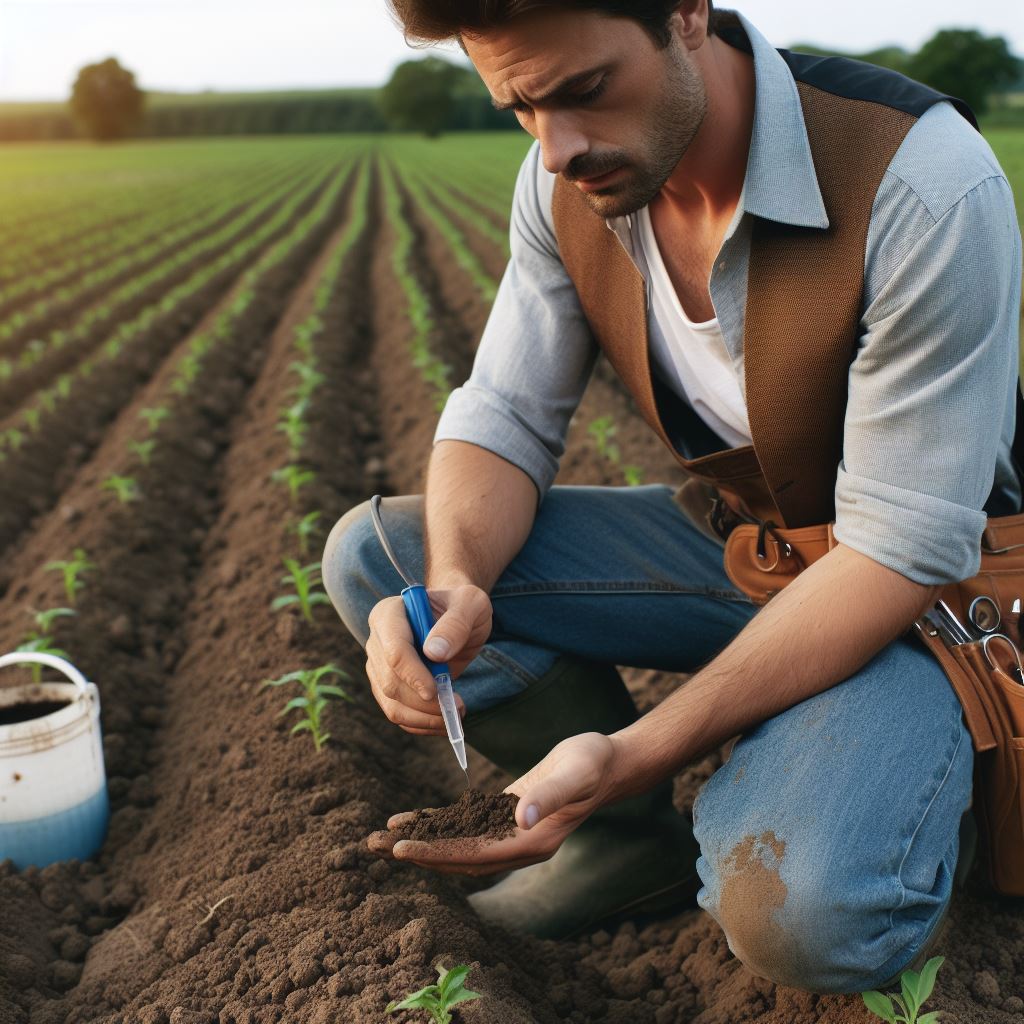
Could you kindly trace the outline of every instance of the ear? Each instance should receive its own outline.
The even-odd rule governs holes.
[[[706,40],[709,14],[707,0],[681,0],[670,18],[669,27],[681,44],[691,50],[698,48]]]

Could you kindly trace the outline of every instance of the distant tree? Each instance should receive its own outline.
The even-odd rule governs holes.
[[[904,48],[894,45],[886,46],[864,53],[853,53],[819,46],[807,43],[795,43],[789,49],[800,52],[820,56],[835,56],[851,58],[896,70],[902,73],[906,73],[910,55]]]
[[[1002,36],[986,37],[976,30],[964,29],[947,29],[939,31],[910,59],[906,74],[939,90],[964,100],[979,115],[985,112],[990,96],[1011,85],[1021,75],[1022,62],[1010,53],[1006,40]]]
[[[82,67],[75,82],[69,103],[74,116],[90,137],[102,141],[122,137],[132,131],[141,119],[144,106],[144,93],[136,84],[134,74],[120,65],[116,58],[110,57],[103,62]]]
[[[461,82],[469,72],[436,56],[430,56],[423,59],[404,62],[398,66],[381,92],[380,101],[382,111],[392,129],[405,131],[420,131],[430,137],[436,137],[448,126]]]

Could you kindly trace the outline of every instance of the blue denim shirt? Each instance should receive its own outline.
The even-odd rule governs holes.
[[[1021,297],[1022,247],[1010,186],[987,141],[947,102],[939,102],[916,121],[891,161],[874,200],[866,248],[860,340],[850,372],[842,458],[837,468],[835,537],[841,542],[923,585],[962,580],[978,572],[987,498],[993,515],[1020,509],[1021,489],[1010,460],[1019,367],[1018,324]],[[451,392],[433,440],[458,439],[489,449],[528,473],[542,499],[555,477],[569,426],[599,353],[559,254],[550,211],[554,176],[545,171],[534,143],[517,178],[510,224],[511,254],[467,383]],[[828,227],[794,79],[782,57],[744,16],[738,15],[752,45],[755,74],[755,108],[741,216],[713,262],[710,296],[736,371],[743,384],[743,334],[752,216],[812,227]],[[606,220],[649,283],[650,277],[637,240],[635,215]]]

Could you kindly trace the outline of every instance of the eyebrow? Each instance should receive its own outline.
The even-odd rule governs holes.
[[[598,73],[609,70],[610,65],[601,65],[573,75],[562,80],[542,95],[533,99],[521,99],[506,103],[500,103],[492,98],[492,104],[495,109],[501,111],[512,109],[520,103],[536,105],[557,98],[577,86],[584,83]]]

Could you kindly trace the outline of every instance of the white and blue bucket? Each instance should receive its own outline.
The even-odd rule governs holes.
[[[32,865],[43,867],[59,860],[91,858],[101,847],[107,832],[109,809],[99,718],[100,706],[98,690],[69,662],[49,654],[17,652],[0,657],[0,668],[34,663],[46,665],[61,672],[69,680],[0,687],[0,861],[10,858],[19,870]]]

